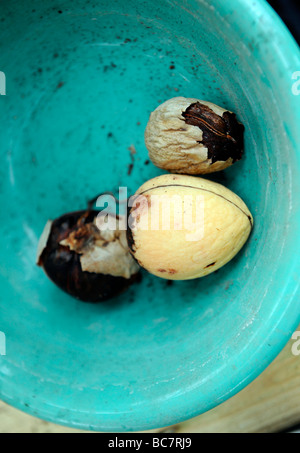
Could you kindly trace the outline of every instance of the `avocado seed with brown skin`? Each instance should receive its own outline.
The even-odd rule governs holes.
[[[99,227],[98,217],[99,211],[89,209],[65,214],[53,221],[48,221],[39,242],[37,257],[37,264],[43,268],[47,276],[61,289],[77,299],[87,302],[101,302],[116,296],[126,290],[130,285],[138,280],[139,267],[130,254],[126,238],[126,231],[118,229],[119,216],[116,220],[116,228],[112,230]]]
[[[174,173],[189,174],[205,174],[223,170],[242,158],[244,125],[237,121],[235,114],[215,104],[193,98],[175,97],[158,106],[151,114],[145,132],[145,141],[151,161],[158,167]]]

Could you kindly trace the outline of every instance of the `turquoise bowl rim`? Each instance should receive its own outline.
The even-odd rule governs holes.
[[[274,309],[277,308],[277,317],[271,331],[265,333],[264,341],[258,341],[257,337],[260,332],[253,336],[238,358],[239,373],[233,379],[230,367],[218,371],[222,375],[219,381],[218,392],[220,396],[217,401],[212,401],[209,396],[202,393],[197,385],[182,392],[178,397],[165,400],[161,411],[161,418],[157,422],[157,427],[161,427],[165,415],[168,414],[168,420],[173,419],[170,424],[180,422],[196,416],[202,413],[211,409],[234,395],[245,387],[257,377],[274,359],[284,347],[300,323],[300,311],[296,301],[300,293],[299,289],[300,283],[297,277],[300,273],[300,243],[297,239],[298,228],[294,230],[294,235],[289,237],[289,249],[285,259],[285,269],[284,282],[273,282],[278,289],[277,296],[277,304],[283,296],[287,297],[287,303],[277,307],[274,300]],[[294,72],[300,70],[300,53],[299,48],[294,39],[280,18],[265,0],[227,0],[226,5],[220,0],[215,0],[219,7],[218,14],[225,15],[226,9],[230,8],[241,11],[239,27],[248,33],[245,37],[249,42],[253,39],[257,39],[257,34],[252,24],[254,20],[260,31],[260,55],[264,55],[264,49],[272,47],[272,63],[274,71],[273,76],[280,91],[285,94],[288,86],[291,94],[292,81],[291,77]],[[121,414],[93,414],[93,419],[98,418],[98,424],[90,424],[74,422],[67,412],[64,417],[58,417],[54,410],[52,414],[38,407],[25,407],[17,402],[2,395],[3,401],[23,411],[51,422],[75,428],[94,430],[113,431],[110,427],[120,425]],[[155,426],[155,420],[151,418],[151,414],[142,414],[142,409],[140,413],[134,412],[131,416],[131,429],[129,425],[120,431],[137,431],[151,429]],[[290,110],[293,114],[297,126],[297,118],[300,118],[300,105],[298,96],[290,94],[289,101]],[[296,145],[295,151],[297,162],[297,170],[300,174],[300,151],[298,138],[293,131],[290,138]],[[293,212],[294,217],[293,221],[296,226],[300,227],[300,211]],[[276,30],[276,39],[271,41],[267,39],[270,32]],[[296,203],[300,205],[300,198],[298,193],[293,195]],[[262,25],[259,19],[263,16],[264,20]],[[267,344],[272,344],[272,348],[266,348]],[[217,371],[213,377],[218,380]],[[267,52],[268,59],[271,53]],[[205,2],[198,0],[201,4]],[[240,379],[241,374],[244,378]]]

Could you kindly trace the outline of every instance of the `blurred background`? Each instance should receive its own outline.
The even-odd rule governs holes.
[[[298,0],[269,0],[268,2],[275,10],[281,17],[299,44],[300,42],[300,5]]]
[[[208,412],[188,421],[175,426],[158,428],[155,432],[181,433],[256,433],[300,432],[300,389],[299,385],[300,369],[300,355],[293,354],[293,342],[292,338],[285,348],[272,364],[253,382],[239,393],[224,403]],[[0,401],[0,433],[66,433],[85,432],[79,430],[68,428],[44,421],[23,413]],[[277,11],[299,44],[300,40],[300,5],[299,0],[269,0],[270,5]]]

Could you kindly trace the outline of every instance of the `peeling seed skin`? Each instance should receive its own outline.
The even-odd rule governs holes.
[[[243,140],[244,126],[236,120],[235,114],[212,103],[193,98],[175,97],[158,106],[151,114],[145,132],[145,141],[151,161],[158,167],[174,173],[185,174],[204,174],[222,170],[230,166],[235,162],[241,159],[243,151]]]
[[[99,212],[91,210],[89,211],[78,211],[66,214],[58,218],[51,223],[47,222],[44,232],[41,237],[37,260],[37,264],[42,267],[48,277],[61,289],[77,299],[82,301],[95,303],[107,300],[123,292],[134,282],[138,280],[139,267],[132,258],[130,262],[124,250],[125,266],[129,262],[129,273],[126,278],[105,273],[108,269],[109,261],[102,267],[101,262],[95,262],[94,257],[98,258],[98,252],[95,256],[93,251],[100,248],[99,241],[104,246],[103,253],[108,253],[108,258],[112,253],[107,251],[112,245],[112,241],[107,241],[98,237],[99,233],[95,228],[94,221]],[[96,271],[83,270],[83,265]],[[94,241],[98,241],[98,245],[96,247]],[[103,273],[99,272],[103,268]],[[119,249],[119,257],[121,252]]]
[[[144,208],[140,212],[140,206],[131,208],[130,214],[140,217],[140,222],[134,226],[128,233],[131,237],[131,248],[134,252],[135,257],[147,271],[159,277],[170,280],[185,280],[199,278],[214,272],[232,259],[244,245],[248,238],[253,226],[253,218],[245,203],[233,192],[221,185],[211,181],[197,177],[182,175],[177,175],[174,181],[174,175],[166,174],[149,180],[138,189],[137,195],[162,195],[171,200],[174,196],[183,200],[188,195],[194,207],[199,201],[199,194],[203,207],[203,215],[201,219],[203,223],[203,234],[196,240],[190,240],[191,230],[186,228],[183,221],[181,229],[175,229],[175,224],[177,209],[170,202],[170,229],[163,229],[163,219],[161,205],[159,210],[157,204],[158,197],[152,197],[148,212]],[[159,212],[158,229],[151,229],[151,224],[153,217],[157,218]],[[147,223],[148,229],[142,228]]]

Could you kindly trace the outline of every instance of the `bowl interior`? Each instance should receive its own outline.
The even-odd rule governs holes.
[[[0,330],[6,334],[6,356],[0,356],[0,389],[3,400],[37,416],[68,425],[99,430],[136,430],[168,425],[204,411],[223,401],[252,379],[274,358],[299,321],[299,311],[291,302],[297,287],[295,265],[295,217],[293,212],[299,167],[295,148],[296,118],[291,115],[291,107],[296,100],[287,92],[289,72],[288,57],[280,54],[280,38],[290,46],[294,56],[299,51],[271,9],[261,2],[220,2],[160,0],[154,3],[126,0],[85,2],[65,1],[62,11],[50,2],[7,2],[1,6],[1,68],[6,74],[7,95],[1,97],[1,203],[2,208],[0,264],[1,296]],[[233,261],[210,276],[192,281],[170,283],[144,273],[142,282],[111,302],[95,305],[78,302],[56,288],[35,264],[37,242],[46,220],[70,211],[85,208],[87,200],[104,191],[113,191],[118,198],[119,187],[126,187],[130,195],[146,180],[163,172],[149,163],[143,136],[150,112],[162,102],[174,96],[193,97],[210,101],[234,111],[245,126],[245,157],[231,168],[209,177],[230,188],[244,199],[254,216],[255,228],[247,244]]]

